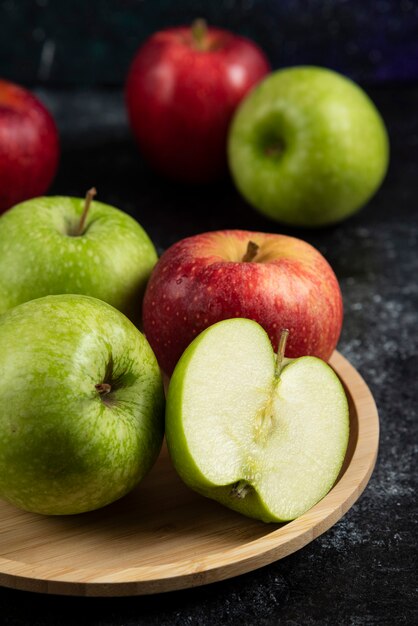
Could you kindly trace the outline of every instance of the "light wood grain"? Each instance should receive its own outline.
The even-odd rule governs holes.
[[[21,511],[9,504],[0,501],[0,584],[20,589],[48,593],[95,596],[141,595],[191,587],[224,579],[253,570],[283,557],[301,548],[327,530],[349,509],[365,488],[373,470],[378,449],[379,427],[377,410],[372,396],[364,381],[347,360],[335,351],[331,363],[345,386],[350,404],[350,441],[344,465],[336,484],[325,498],[297,520],[283,525],[271,525],[248,519],[194,493],[184,486],[173,470],[165,448],[149,476],[129,495],[104,509],[90,513],[66,517],[46,517]]]

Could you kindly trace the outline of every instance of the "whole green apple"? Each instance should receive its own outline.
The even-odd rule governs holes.
[[[44,296],[65,293],[78,293],[93,296],[109,303],[124,313],[136,324],[140,319],[142,298],[148,278],[157,259],[155,248],[143,229],[132,217],[113,207],[96,201],[91,202],[94,189],[84,199],[65,197],[39,197],[17,205],[0,218],[0,314],[21,303]]]
[[[154,355],[146,339],[124,315],[104,302],[82,295],[47,296],[18,306],[0,316],[0,497],[26,510],[46,514],[74,514],[99,508],[123,496],[139,482],[156,460],[163,438],[163,415],[164,399],[161,375]]]
[[[228,150],[230,167],[234,181],[242,194],[255,208],[276,220],[298,226],[319,226],[340,221],[359,210],[378,189],[387,170],[389,149],[385,126],[375,106],[364,92],[352,81],[332,71],[318,67],[295,67],[275,72],[255,87],[238,108],[230,128]]]
[[[315,357],[307,356],[296,359],[284,359],[287,330],[282,332],[278,353],[274,354],[269,337],[262,327],[252,320],[236,318],[218,322],[204,331],[189,345],[175,368],[168,390],[166,410],[166,437],[169,451],[175,467],[185,483],[198,492],[248,516],[268,522],[288,521],[302,515],[329,491],[337,478],[347,449],[349,430],[348,404],[343,387],[333,370],[323,361]]]

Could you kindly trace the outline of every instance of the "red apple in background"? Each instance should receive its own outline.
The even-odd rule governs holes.
[[[178,27],[160,31],[151,36],[138,51],[130,69],[126,86],[126,100],[132,128],[144,155],[155,168],[165,175],[178,181],[198,183],[211,181],[226,172],[226,138],[230,120],[237,106],[247,92],[269,72],[269,64],[264,54],[253,42],[227,31],[216,28],[207,28],[203,20],[198,20],[190,27]]]
[[[47,190],[55,174],[57,168],[59,155],[59,146],[58,135],[54,121],[51,115],[40,101],[29,91],[8,81],[0,80],[0,212],[5,210],[17,203],[30,198],[41,195]]]
[[[261,324],[267,332],[276,351],[281,329],[287,328],[290,332],[285,355],[292,358],[310,354],[328,360],[336,346],[341,331],[343,314],[341,293],[336,276],[328,263],[318,250],[300,239],[282,235],[231,230],[205,233],[181,240],[172,246],[164,253],[154,269],[146,290],[143,306],[143,321],[145,333],[163,370],[170,375],[184,350],[197,334],[214,323],[227,318],[242,317],[254,320]]]

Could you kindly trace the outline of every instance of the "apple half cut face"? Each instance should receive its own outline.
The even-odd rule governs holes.
[[[333,370],[322,360],[309,356],[293,359],[283,359],[275,355],[268,336],[260,325],[252,320],[237,318],[219,322],[202,332],[187,348],[176,367],[169,387],[166,411],[166,437],[171,458],[181,478],[194,490],[248,516],[268,522],[288,521],[300,516],[320,500],[332,487],[340,471],[348,444],[349,428],[348,404],[342,385]]]

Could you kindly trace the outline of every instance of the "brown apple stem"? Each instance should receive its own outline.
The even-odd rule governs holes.
[[[104,395],[108,394],[111,390],[111,385],[107,383],[96,384],[95,387],[96,389],[100,395]]]
[[[278,139],[275,142],[265,147],[265,155],[269,157],[277,157],[281,156],[285,149],[285,145],[283,141]]]
[[[93,199],[97,194],[97,190],[93,187],[86,192],[84,208],[80,220],[75,236],[79,236],[83,234],[86,220],[87,216],[91,203]]]
[[[256,256],[259,250],[259,248],[258,244],[254,243],[253,241],[249,241],[248,243],[246,252],[242,258],[242,262],[252,262]]]
[[[191,28],[192,37],[194,45],[197,49],[202,51],[206,49],[206,37],[208,28],[207,23],[204,19],[198,18],[192,23]]]
[[[289,334],[289,329],[282,329],[281,331],[278,349],[276,357],[275,373],[275,377],[279,379],[282,368],[283,360],[284,358],[286,345]]]

